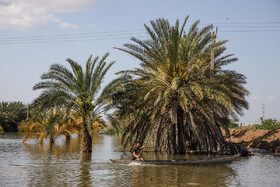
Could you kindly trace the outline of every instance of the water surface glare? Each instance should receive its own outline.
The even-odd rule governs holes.
[[[231,164],[212,165],[204,166],[163,166],[132,164],[126,165],[116,164],[112,164],[109,159],[130,158],[131,155],[122,153],[119,139],[113,136],[100,135],[93,137],[93,154],[82,154],[81,149],[80,138],[76,136],[72,139],[70,144],[66,144],[64,138],[60,138],[52,147],[47,141],[40,145],[35,139],[29,140],[24,145],[22,142],[22,135],[10,133],[0,134],[0,186],[67,186],[172,186],[242,186],[263,187],[265,186],[280,187],[280,157],[276,157],[266,154],[260,154],[252,157],[239,159]],[[187,158],[194,157],[189,155],[183,156],[179,156],[157,155],[150,153],[143,153],[145,159],[162,159]]]

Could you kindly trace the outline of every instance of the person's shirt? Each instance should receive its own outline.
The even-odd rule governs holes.
[[[133,153],[135,152],[136,156],[137,154],[138,156],[141,151],[140,147],[133,147],[132,152],[132,157],[134,157]]]

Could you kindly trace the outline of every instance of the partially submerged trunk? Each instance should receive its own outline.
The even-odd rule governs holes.
[[[186,145],[185,132],[185,128],[184,128],[182,123],[179,122],[179,123],[171,125],[173,126],[173,139],[172,144],[173,142],[173,152],[176,154],[185,154],[186,150]]]
[[[178,140],[177,144],[178,148],[177,146],[177,152],[175,153],[181,154],[185,154],[186,150],[186,129],[183,123],[183,118],[182,120],[183,112],[181,108],[178,109],[177,120],[177,131],[178,129],[177,136],[177,142]]]
[[[183,112],[181,108],[179,106],[177,109],[176,123],[172,124],[172,134],[173,138],[172,139],[173,153],[178,154],[185,154],[186,152],[186,128],[183,123]]]
[[[87,124],[85,118],[83,118],[82,136],[82,143],[83,145],[82,152],[92,152],[92,137],[91,137],[87,127]]]
[[[71,139],[71,135],[66,135],[66,143],[70,143]]]
[[[49,141],[50,145],[54,144],[55,141],[52,135],[49,139]]]
[[[240,144],[235,143],[231,142],[225,142],[224,144],[219,151],[219,154],[222,155],[231,155],[240,154],[240,156],[250,156],[251,154],[247,149],[246,147]]]

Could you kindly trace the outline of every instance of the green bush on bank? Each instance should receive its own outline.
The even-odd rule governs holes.
[[[259,124],[250,125],[246,126],[239,126],[239,125],[235,123],[231,123],[227,126],[230,128],[238,129],[242,129],[257,130],[255,129],[270,130],[279,129],[280,127],[280,122],[275,119],[270,119],[272,118],[266,119],[262,119],[261,117]]]
[[[275,119],[265,119],[264,121],[261,117],[261,123],[254,126],[255,129],[261,129],[268,130],[272,130],[280,128],[280,122],[279,122]]]
[[[116,129],[113,127],[107,127],[109,128],[105,128],[100,131],[99,134],[110,135],[115,135],[116,133]]]
[[[121,137],[124,132],[126,127],[119,127],[117,128],[112,126],[112,127],[103,128],[99,133],[99,134],[108,135],[116,135],[120,137]]]
[[[237,129],[240,128],[238,124],[233,122],[231,122],[228,124],[228,128],[233,128]]]

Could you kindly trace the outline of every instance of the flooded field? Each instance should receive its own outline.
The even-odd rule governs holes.
[[[205,166],[161,166],[134,164],[124,165],[112,164],[109,159],[127,158],[131,159],[131,155],[122,153],[119,139],[113,136],[100,135],[93,137],[93,154],[82,154],[80,140],[78,137],[74,137],[70,144],[66,144],[64,139],[60,139],[51,147],[47,141],[42,145],[37,144],[37,140],[29,140],[26,144],[22,144],[22,136],[18,134],[6,134],[0,134],[0,186],[103,186],[201,186],[255,186],[253,187],[273,186],[278,187],[280,183],[280,157],[276,157],[266,154],[259,154],[255,156],[247,158],[242,158],[230,164],[213,165]],[[194,157],[189,155],[183,156],[177,156],[157,155],[150,153],[143,153],[145,159],[164,159],[171,158]]]

